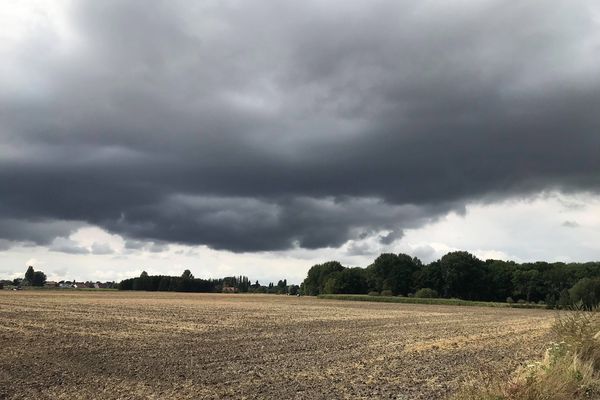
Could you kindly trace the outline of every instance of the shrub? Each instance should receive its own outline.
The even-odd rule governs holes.
[[[381,292],[381,296],[393,296],[393,292],[390,290],[382,290]]]
[[[509,297],[506,298],[506,303],[513,304],[515,302],[513,298],[509,296]]]
[[[600,305],[600,279],[598,278],[593,279],[587,278],[583,278],[576,283],[569,291],[571,303],[576,303],[581,302],[585,309],[592,309]]]
[[[367,294],[370,296],[378,296],[380,295],[379,292],[375,291],[372,291]]]
[[[421,298],[435,298],[439,297],[438,293],[436,290],[429,288],[421,288],[415,292],[414,297]]]
[[[569,291],[568,289],[563,289],[560,293],[558,303],[559,308],[565,309],[571,306],[572,303]]]

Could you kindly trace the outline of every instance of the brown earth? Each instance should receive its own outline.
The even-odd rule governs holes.
[[[547,333],[555,315],[550,311],[337,301],[269,295],[190,294],[175,293],[72,291],[0,291],[0,398],[5,399],[322,399],[352,398],[425,399],[445,398],[463,382],[491,374],[506,375],[524,361],[538,358],[549,338]]]

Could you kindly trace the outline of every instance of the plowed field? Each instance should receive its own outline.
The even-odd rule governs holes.
[[[75,291],[0,291],[0,399],[9,399],[293,399],[379,398],[394,399],[444,399],[465,380],[477,379],[490,373],[507,374],[524,361],[538,358],[548,339],[548,329],[554,318],[553,312],[537,310],[351,302],[269,295],[248,295]]]

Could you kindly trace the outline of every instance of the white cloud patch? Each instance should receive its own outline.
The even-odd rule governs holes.
[[[565,194],[552,192],[528,198],[509,199],[503,202],[487,204],[476,203],[468,205],[464,216],[451,213],[441,220],[418,229],[407,230],[404,237],[397,243],[397,248],[405,250],[428,244],[437,251],[429,257],[429,261],[447,251],[454,249],[468,250],[482,258],[512,259],[516,261],[587,261],[600,259],[600,197],[592,193]],[[564,226],[577,229],[564,229]]]

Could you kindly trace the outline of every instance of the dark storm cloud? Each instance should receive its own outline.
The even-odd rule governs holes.
[[[221,2],[190,5],[186,2],[155,2],[152,7],[141,1],[89,2],[79,2],[67,13],[72,32],[62,33],[46,23],[15,46],[0,83],[0,218],[22,221],[45,219],[93,223],[132,239],[199,244],[237,251],[339,246],[349,239],[385,231],[384,244],[401,236],[403,229],[416,227],[452,210],[461,211],[466,201],[525,194],[548,189],[597,191],[600,187],[600,117],[596,109],[600,101],[598,8],[591,2],[530,2],[513,6],[501,1],[473,2]],[[1,222],[0,233],[7,239],[50,242],[65,232],[15,236]]]

